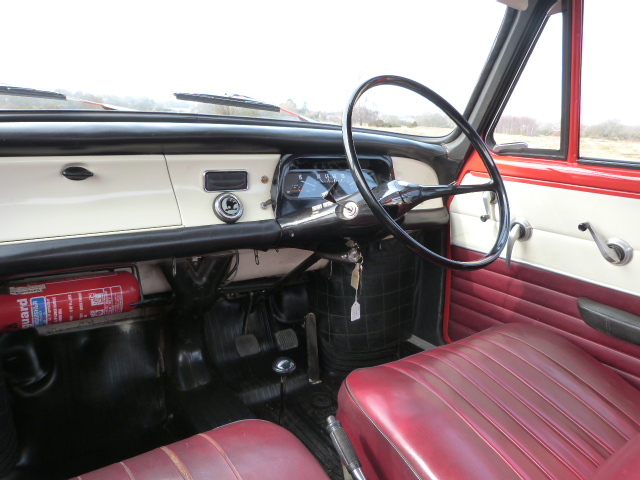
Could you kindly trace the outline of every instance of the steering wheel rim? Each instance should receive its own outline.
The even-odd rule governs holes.
[[[363,198],[373,213],[392,235],[417,255],[439,266],[459,270],[473,270],[487,266],[499,257],[508,240],[510,211],[505,187],[498,169],[487,147],[477,132],[457,110],[436,92],[421,84],[405,77],[384,75],[372,78],[364,83],[353,93],[343,114],[342,137],[348,163],[356,184]],[[372,88],[385,85],[392,85],[404,88],[418,94],[430,101],[446,114],[467,137],[480,156],[491,178],[486,190],[496,192],[499,208],[499,230],[494,244],[490,251],[478,260],[470,262],[460,262],[440,255],[428,249],[412,237],[391,217],[374,196],[365,179],[357,155],[354,142],[352,120],[354,107],[363,94]]]

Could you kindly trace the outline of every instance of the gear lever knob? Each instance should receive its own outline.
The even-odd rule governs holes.
[[[295,372],[296,368],[295,362],[291,359],[287,357],[280,357],[275,360],[272,366],[273,371],[280,376],[281,389],[280,394],[280,401],[279,424],[282,425],[285,408],[286,380],[288,376]]]
[[[295,362],[291,359],[287,357],[280,357],[275,360],[272,366],[274,372],[282,376],[287,376],[291,374],[296,370],[296,366]]]

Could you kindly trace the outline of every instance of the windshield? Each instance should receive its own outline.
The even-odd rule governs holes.
[[[3,51],[0,85],[46,90],[91,102],[4,95],[0,93],[0,110],[31,109],[103,109],[95,103],[135,110],[266,117],[300,121],[300,117],[319,122],[338,123],[349,96],[362,81],[379,74],[403,75],[423,83],[439,93],[460,110],[464,110],[506,9],[493,0],[363,2],[359,1],[327,1],[319,3],[292,1],[258,2],[250,1],[218,2],[113,2],[89,9],[86,2],[63,0],[39,4],[35,16],[30,2],[10,2],[3,9],[4,24],[0,35],[11,48]],[[437,113],[436,108],[412,95],[377,92],[362,100],[356,124],[417,134],[438,135],[450,130],[450,123]],[[280,111],[180,100],[173,93],[238,96],[280,107]]]

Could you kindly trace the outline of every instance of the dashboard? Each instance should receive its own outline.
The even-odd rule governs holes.
[[[324,203],[322,194],[337,183],[334,194],[336,198],[357,192],[342,150],[340,132],[335,127],[246,120],[207,123],[142,121],[139,115],[122,114],[109,115],[110,121],[102,121],[106,117],[69,113],[68,121],[44,121],[40,113],[37,120],[0,123],[0,223],[6,227],[0,230],[0,276],[112,263],[150,261],[242,249],[270,251],[276,247],[314,248],[307,243],[289,239],[286,245],[281,241],[282,231],[277,219]],[[395,179],[425,184],[437,184],[448,173],[438,170],[447,154],[442,147],[384,135],[358,133],[360,160],[370,187]],[[418,209],[435,214],[433,225],[446,223],[441,199],[427,201]],[[215,200],[237,218],[230,221],[216,214]],[[71,178],[63,173],[72,169],[90,172],[81,179]],[[211,178],[229,182],[217,190],[206,177],[212,171]]]

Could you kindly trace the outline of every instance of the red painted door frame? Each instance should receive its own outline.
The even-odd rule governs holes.
[[[502,175],[505,180],[617,196],[640,198],[640,171],[615,167],[584,165],[579,163],[581,86],[582,47],[583,41],[583,0],[572,1],[571,43],[571,53],[569,127],[569,139],[567,160],[546,159],[522,156],[514,156],[493,154],[495,161]],[[445,306],[443,320],[443,335],[446,342],[451,342],[449,335],[450,299],[452,280],[451,270],[446,274]],[[458,177],[459,182],[469,173],[487,175],[480,157],[474,151]],[[453,254],[450,244],[448,255]]]

